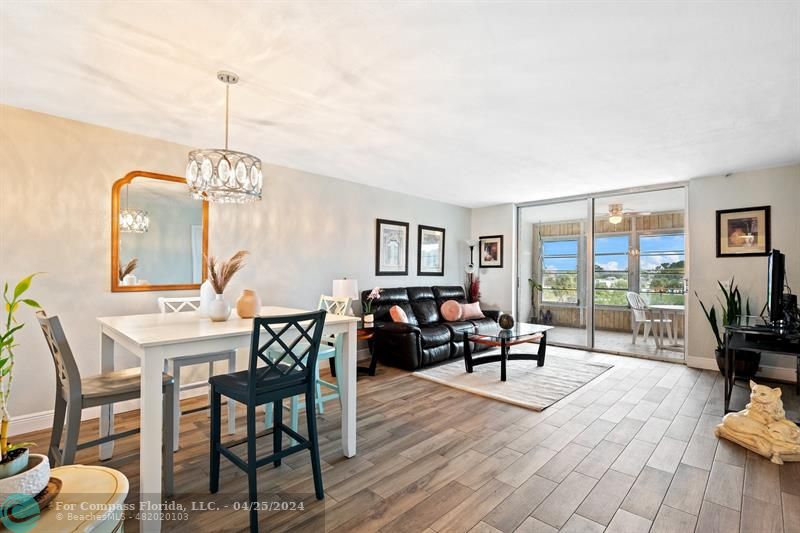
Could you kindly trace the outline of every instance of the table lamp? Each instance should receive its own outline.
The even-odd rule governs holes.
[[[349,297],[353,301],[359,301],[360,297],[358,287],[358,282],[354,279],[342,278],[344,279],[334,279],[332,285],[332,295],[335,297]],[[349,311],[352,315],[352,306]]]

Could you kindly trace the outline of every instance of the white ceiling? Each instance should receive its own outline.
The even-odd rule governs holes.
[[[237,72],[243,81],[232,89],[231,148],[252,152],[268,162],[468,206],[541,199],[800,162],[800,2],[412,2],[273,3],[261,2],[23,2],[1,1],[0,102],[199,147],[222,145],[224,90],[214,75],[221,67]]]

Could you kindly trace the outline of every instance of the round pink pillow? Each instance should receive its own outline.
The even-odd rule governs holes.
[[[460,304],[454,300],[448,300],[443,303],[440,308],[440,311],[444,319],[449,322],[459,321],[462,316],[462,308]]]

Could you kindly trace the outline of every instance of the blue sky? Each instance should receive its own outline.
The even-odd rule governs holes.
[[[640,235],[640,258],[642,270],[650,270],[663,263],[669,263],[685,259],[683,253],[685,240],[683,234],[675,235]],[[606,270],[628,270],[629,235],[616,235],[599,237],[595,239],[596,264]],[[570,241],[545,241],[543,244],[544,270],[576,270],[576,257],[547,257],[557,255],[576,255],[578,251],[577,240]],[[667,252],[661,254],[655,252]]]

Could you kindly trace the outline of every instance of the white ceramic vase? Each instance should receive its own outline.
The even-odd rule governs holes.
[[[129,274],[125,276],[124,276],[122,281],[122,285],[125,286],[133,286],[137,285],[137,276],[134,274]]]
[[[11,494],[25,494],[31,496],[35,496],[45,489],[50,477],[50,464],[47,456],[38,454],[30,454],[26,468],[17,474],[6,478],[0,479],[0,501],[5,501]]]
[[[214,300],[208,305],[208,317],[213,321],[220,322],[228,320],[231,313],[231,306],[224,299],[223,294],[216,294]]]
[[[215,300],[216,294],[212,284],[207,278],[201,285],[200,290],[200,304],[197,311],[198,316],[203,317],[209,317],[208,309],[211,303]]]

